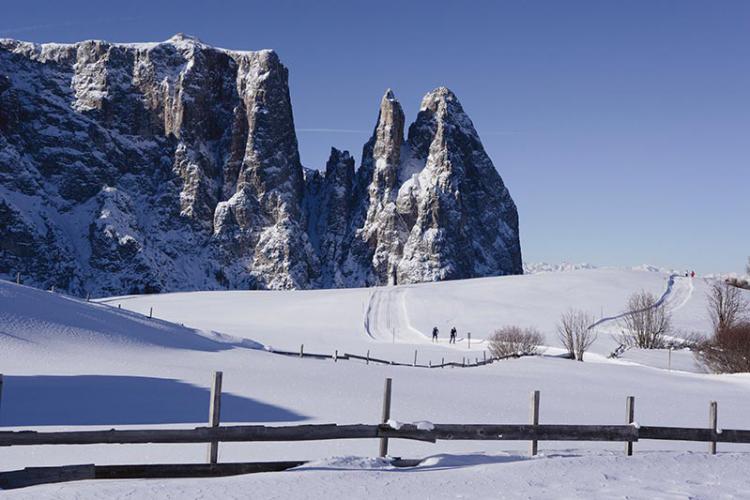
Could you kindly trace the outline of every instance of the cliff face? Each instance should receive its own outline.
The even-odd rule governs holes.
[[[418,282],[522,272],[516,208],[455,96],[442,87],[428,94],[404,141],[404,113],[390,90],[383,98],[374,134],[365,146],[361,166],[355,171],[353,157],[334,149],[324,172],[305,170],[300,163],[288,86],[288,72],[273,51],[239,52],[214,48],[180,34],[165,42],[149,44],[112,44],[98,40],[65,45],[0,40],[0,275],[22,274],[25,283],[95,295],[217,288],[315,288]]]

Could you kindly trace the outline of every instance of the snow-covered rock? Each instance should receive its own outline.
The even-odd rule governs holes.
[[[19,271],[25,283],[93,295],[199,289],[351,287],[522,273],[516,207],[455,95],[443,87],[427,94],[405,141],[405,119],[400,105],[390,90],[384,95],[372,140],[366,144],[359,169],[349,153],[334,150],[324,172],[303,169],[299,156],[288,84],[288,72],[274,51],[241,52],[215,48],[183,34],[160,43],[118,44],[101,41],[43,45],[0,39],[0,275],[14,278]]]

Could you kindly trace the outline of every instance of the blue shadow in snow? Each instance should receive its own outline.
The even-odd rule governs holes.
[[[0,426],[89,425],[120,425],[190,423],[207,423],[210,394],[209,389],[170,379],[127,376],[9,376],[5,375],[0,406]],[[290,410],[237,395],[222,393],[221,420],[227,422],[267,422],[300,421],[308,418]]]

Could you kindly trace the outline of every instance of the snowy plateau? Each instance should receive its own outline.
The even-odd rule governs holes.
[[[705,296],[711,281],[652,270],[566,267],[566,271],[383,287],[300,291],[212,291],[120,296],[88,301],[0,280],[0,347],[4,384],[0,420],[3,430],[59,430],[155,428],[189,428],[206,424],[212,371],[224,371],[222,425],[243,424],[379,423],[384,378],[393,378],[392,428],[412,423],[426,430],[443,423],[528,423],[529,392],[540,390],[540,423],[621,424],[625,419],[625,397],[636,397],[635,418],[639,425],[707,427],[709,401],[718,401],[720,429],[748,429],[750,377],[702,373],[688,350],[629,350],[620,359],[609,359],[622,327],[619,317],[631,292],[643,289],[663,298],[678,333],[709,330]],[[2,492],[3,498],[65,499],[94,498],[325,498],[343,495],[355,498],[749,498],[750,453],[746,445],[719,444],[719,454],[710,456],[705,443],[643,440],[635,444],[635,455],[625,456],[622,443],[539,442],[539,456],[528,457],[528,443],[509,441],[439,441],[435,444],[391,439],[389,455],[423,460],[416,467],[398,468],[377,457],[377,439],[286,443],[221,443],[218,461],[310,460],[306,465],[288,471],[221,478],[83,481],[42,485]],[[200,463],[206,459],[206,444],[9,447],[0,454],[0,471],[61,464]],[[416,350],[421,364],[482,359],[490,332],[505,324],[537,327],[544,336],[545,352],[540,356],[506,360],[474,368],[427,369],[343,360],[302,358],[271,353],[270,349],[328,354],[353,353],[410,364]],[[565,359],[554,329],[561,313],[572,306],[603,317],[597,338],[583,364]],[[458,328],[457,344],[448,344],[447,331],[454,325]],[[434,325],[441,331],[438,344],[428,338]]]

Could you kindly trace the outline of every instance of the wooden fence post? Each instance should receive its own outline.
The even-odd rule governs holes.
[[[392,378],[386,378],[385,381],[383,402],[382,411],[382,417],[381,421],[383,424],[387,423],[390,418],[391,400]],[[379,455],[381,457],[387,456],[388,452],[388,438],[380,438]]]
[[[89,302],[90,300],[90,292],[87,292],[86,298],[86,302]]]
[[[717,402],[711,400],[709,410],[709,426],[711,430],[713,440],[709,444],[709,452],[714,455],[716,454],[717,446]]]
[[[486,363],[486,351],[483,351],[483,362]]]
[[[634,424],[634,410],[635,398],[632,396],[628,396],[626,400],[626,423],[630,424]],[[633,442],[629,440],[626,444],[626,452],[627,456],[632,456],[633,452]]]
[[[531,400],[530,415],[531,425],[535,426],[539,425],[539,414],[540,394],[540,390],[536,390],[531,393]],[[536,456],[538,451],[538,444],[537,440],[532,440],[530,444],[530,456]]]
[[[468,337],[468,348],[470,351],[471,347],[471,334],[469,331],[467,335]]]
[[[369,365],[370,357],[370,350],[367,350],[366,359],[366,364]]]
[[[153,307],[150,307],[149,316],[148,316],[150,320],[153,316]]]
[[[415,348],[414,355],[413,367],[416,367],[417,363],[417,351]]]
[[[672,357],[672,347],[669,347],[668,352],[668,370],[671,371]]]
[[[16,284],[19,284],[20,286],[20,272],[17,272],[16,280]]]
[[[445,363],[444,358],[443,356],[441,359],[441,368],[444,368]]]
[[[220,409],[221,403],[222,381],[223,373],[220,371],[215,371],[211,388],[209,411],[209,427],[218,427],[220,422]],[[218,461],[218,441],[213,441],[209,443],[208,458],[208,462],[215,465]]]
[[[300,349],[299,357],[301,358],[304,357],[304,344],[301,344]]]
[[[337,362],[338,358],[338,352],[339,351],[335,350],[333,358],[334,362]]]

